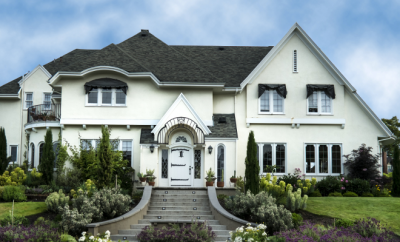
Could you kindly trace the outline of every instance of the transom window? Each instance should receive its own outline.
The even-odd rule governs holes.
[[[278,94],[276,90],[265,90],[264,92],[259,99],[260,105],[260,113],[277,113],[282,114],[284,111],[284,98],[280,95]]]
[[[33,93],[25,93],[25,109],[27,109],[32,106],[33,106]]]
[[[332,112],[332,99],[323,91],[315,91],[308,97],[307,102],[308,106],[307,109],[307,113],[310,114],[331,114]]]
[[[126,104],[126,95],[121,89],[109,88],[94,88],[85,96],[87,96],[86,101],[86,105],[89,106],[125,106]]]
[[[307,174],[321,174],[325,175],[328,174],[342,174],[342,144],[305,144],[305,170]]]
[[[276,165],[276,169],[274,173],[286,173],[286,144],[280,143],[259,143],[257,148],[257,153],[259,161],[260,168],[260,172],[263,173],[267,173],[266,167]]]

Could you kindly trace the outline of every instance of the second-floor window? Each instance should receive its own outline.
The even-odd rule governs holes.
[[[286,97],[287,92],[286,89],[286,85],[282,84],[281,85],[271,84],[259,84],[259,113],[262,114],[283,114],[284,112],[284,100]]]
[[[87,106],[125,106],[126,104],[126,95],[121,89],[109,88],[93,88],[86,96],[86,102]]]
[[[43,95],[43,99],[44,109],[48,110],[51,109],[51,93],[44,93]]]
[[[25,93],[25,109],[27,109],[32,106],[33,106],[33,93]]]
[[[308,98],[308,105],[307,112],[310,114],[331,114],[332,112],[332,99],[322,91],[314,91]]]

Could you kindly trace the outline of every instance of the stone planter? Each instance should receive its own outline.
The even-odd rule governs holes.
[[[224,182],[223,181],[221,182],[217,182],[217,187],[224,187]]]

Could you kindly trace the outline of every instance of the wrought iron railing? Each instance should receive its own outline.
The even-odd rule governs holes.
[[[183,129],[188,131],[191,135],[193,140],[193,144],[203,144],[205,143],[204,132],[198,126],[196,122],[188,118],[184,117],[177,117],[168,121],[163,128],[161,128],[158,134],[158,139],[157,137],[158,144],[168,144],[170,136],[175,130],[179,129]]]
[[[61,104],[40,104],[42,105],[38,105],[32,106],[28,108],[27,123],[37,122],[50,121],[59,121],[61,117]]]

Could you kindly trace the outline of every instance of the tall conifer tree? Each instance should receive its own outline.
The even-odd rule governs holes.
[[[42,157],[41,161],[39,165],[39,170],[43,175],[43,180],[49,185],[53,178],[54,165],[55,155],[53,149],[53,144],[52,133],[50,129],[47,129],[45,137],[45,141],[43,149]]]
[[[0,175],[3,174],[6,169],[8,164],[7,153],[7,142],[6,138],[5,129],[4,128],[0,128]]]
[[[245,162],[246,166],[245,171],[246,183],[245,185],[246,191],[250,191],[254,194],[258,194],[259,192],[259,176],[260,168],[257,156],[257,144],[256,144],[253,131],[251,131],[249,135],[247,147],[247,156]]]
[[[102,188],[108,186],[111,182],[114,169],[112,160],[114,155],[112,149],[109,137],[110,134],[108,128],[102,126],[102,137],[100,141],[99,147],[97,152],[98,156],[97,157],[99,162],[98,171],[98,187]]]
[[[391,195],[394,196],[400,197],[400,158],[399,156],[400,154],[398,145],[397,144],[394,148],[392,164],[393,168],[393,175],[392,173],[393,179],[393,184],[392,188]]]

